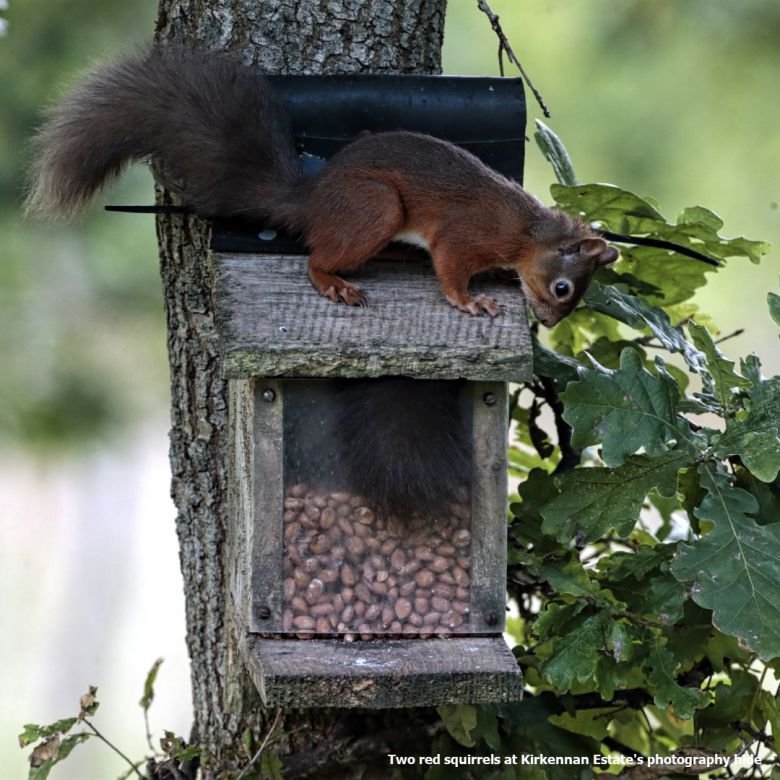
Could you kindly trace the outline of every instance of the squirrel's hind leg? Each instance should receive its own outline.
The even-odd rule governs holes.
[[[350,182],[335,193],[318,193],[318,197],[331,216],[325,220],[313,220],[315,227],[307,232],[306,239],[311,249],[308,272],[310,280],[319,293],[335,302],[343,302],[349,305],[365,305],[365,295],[358,286],[343,279],[333,272],[353,270],[381,251],[403,227],[404,213],[399,194],[394,188],[384,182],[371,179]]]

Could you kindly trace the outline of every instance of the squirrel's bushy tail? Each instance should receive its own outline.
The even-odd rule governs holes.
[[[179,191],[184,202],[201,215],[238,215],[271,217],[285,223],[294,223],[293,191],[301,175],[287,115],[274,97],[266,79],[230,57],[176,48],[156,48],[96,68],[51,109],[47,120],[34,141],[36,155],[27,202],[27,211],[49,217],[70,218],[80,210],[131,161],[149,159],[157,163],[166,184]]]

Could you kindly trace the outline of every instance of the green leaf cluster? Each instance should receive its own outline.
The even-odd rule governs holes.
[[[580,749],[627,755],[665,754],[694,748],[730,754],[752,749],[776,758],[775,728],[780,722],[777,698],[761,684],[780,656],[780,377],[764,377],[755,354],[735,363],[719,350],[716,325],[698,310],[692,296],[718,268],[669,250],[627,245],[614,268],[599,272],[581,307],[534,345],[535,378],[511,396],[515,430],[509,465],[519,484],[511,508],[508,583],[519,616],[509,621],[529,693],[522,705],[450,711],[444,719],[450,739],[464,748],[486,748],[479,734],[497,734],[504,749],[521,739],[548,755],[556,744],[571,755]],[[565,148],[548,127],[540,126],[536,137],[560,181],[551,190],[558,207],[612,232],[661,239],[707,255],[719,263],[757,261],[770,249],[764,242],[722,236],[722,220],[703,206],[684,209],[675,222],[664,218],[657,203],[608,184],[579,185]],[[780,325],[780,295],[768,294],[769,311]]]

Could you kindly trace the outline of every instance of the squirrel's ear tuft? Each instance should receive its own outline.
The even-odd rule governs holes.
[[[615,262],[619,257],[619,250],[616,248],[608,245],[605,250],[599,254],[596,260],[598,266],[608,265]]]
[[[597,266],[607,265],[616,261],[619,256],[619,251],[614,247],[609,246],[603,238],[597,237],[585,239],[579,243],[579,253],[583,259],[594,259]]]

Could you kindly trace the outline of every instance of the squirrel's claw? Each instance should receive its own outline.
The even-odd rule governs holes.
[[[367,305],[366,297],[362,290],[358,286],[345,282],[343,287],[338,290],[338,294],[341,300],[346,304],[352,306],[356,305],[362,307],[366,307]]]
[[[338,286],[332,285],[323,290],[321,294],[334,303],[343,303],[347,305],[354,306],[367,307],[367,303],[365,293],[357,286],[347,282],[343,282]]]
[[[469,313],[475,316],[480,316],[485,312],[492,318],[496,317],[502,310],[502,306],[494,299],[484,295],[480,295],[475,298],[470,298],[466,301],[462,303],[454,303],[455,306],[462,311]]]

